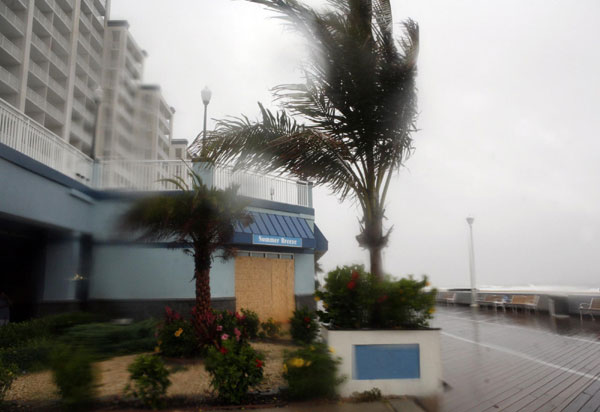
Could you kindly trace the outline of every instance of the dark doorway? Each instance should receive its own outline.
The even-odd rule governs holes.
[[[46,241],[46,234],[44,230],[30,225],[0,219],[0,291],[5,293],[12,302],[10,309],[10,321],[15,322],[25,320],[35,316],[43,285],[44,252]]]

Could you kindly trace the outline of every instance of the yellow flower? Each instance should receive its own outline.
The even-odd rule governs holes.
[[[429,314],[433,314],[435,312],[435,308],[433,307],[431,307],[428,311]]]
[[[320,298],[317,296],[315,296],[314,299],[316,302],[320,301]]]
[[[329,347],[329,350],[331,353],[335,353],[335,349],[333,347]]]
[[[294,358],[290,360],[290,365],[298,368],[304,366],[305,362],[302,358]]]
[[[179,328],[174,334],[175,337],[179,337],[183,332],[183,329],[181,328]]]
[[[283,372],[286,373],[288,372],[288,369],[286,364],[284,362],[283,368]]]
[[[327,309],[328,307],[329,306],[325,303],[323,303],[323,307]]]
[[[425,286],[428,286],[426,287],[430,286],[430,282],[428,280],[425,284]]]
[[[307,367],[311,365],[312,363],[312,361],[307,361],[305,365]]]

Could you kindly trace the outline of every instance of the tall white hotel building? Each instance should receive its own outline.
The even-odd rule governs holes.
[[[110,0],[0,0],[0,97],[20,111],[84,153],[98,158],[115,159],[161,159],[170,158],[174,109],[166,104],[158,86],[146,86],[142,84],[143,67],[145,52],[138,46],[129,32],[127,21],[108,21]]]

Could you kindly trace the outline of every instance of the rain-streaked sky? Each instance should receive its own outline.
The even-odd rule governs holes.
[[[427,274],[436,286],[467,286],[469,282],[467,215],[473,214],[477,279],[480,285],[564,285],[600,288],[600,11],[600,2],[593,0],[469,0],[392,1],[395,23],[410,16],[420,24],[421,38],[418,79],[420,116],[414,142],[416,150],[394,182],[387,208],[387,225],[394,227],[384,258],[386,272],[396,275]],[[112,0],[111,19],[128,19],[131,32],[140,46],[148,52],[145,68],[145,82],[160,84],[168,103],[176,108],[174,137],[192,140],[202,129],[202,103],[199,91],[206,85],[213,91],[209,119],[244,113],[253,118],[258,115],[257,100],[275,108],[269,89],[276,85],[300,80],[299,66],[305,57],[302,41],[260,6],[241,0]],[[350,202],[341,204],[325,189],[315,190],[316,222],[329,240],[329,252],[320,260],[326,271],[340,264],[367,262],[367,254],[356,245],[358,209]],[[325,0],[311,0],[309,4],[324,4]]]

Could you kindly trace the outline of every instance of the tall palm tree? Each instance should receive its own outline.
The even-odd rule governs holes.
[[[343,200],[350,196],[359,203],[363,214],[360,224],[359,244],[370,251],[371,272],[381,277],[383,273],[381,251],[387,244],[391,228],[386,231],[383,226],[386,201],[392,176],[403,164],[412,151],[412,133],[416,131],[417,107],[416,84],[419,32],[418,25],[410,19],[402,23],[403,32],[399,39],[394,38],[392,15],[389,0],[329,0],[330,9],[320,12],[293,0],[248,0],[268,7],[309,41],[310,58],[304,69],[304,82],[300,84],[286,84],[275,87],[274,94],[283,109],[275,114],[259,103],[262,118],[254,122],[245,116],[233,117],[218,121],[216,129],[206,142],[196,141],[195,150],[198,155],[215,162],[233,162],[237,168],[258,167],[262,170],[292,174],[328,187]],[[294,118],[302,118],[306,123],[301,125]]]
[[[234,233],[234,222],[239,222],[245,226],[249,225],[253,218],[244,210],[246,205],[237,195],[237,186],[222,190],[207,187],[203,184],[198,174],[190,171],[191,183],[189,187],[182,178],[166,179],[181,190],[172,194],[159,195],[140,199],[124,214],[121,220],[122,226],[139,233],[142,239],[153,241],[158,240],[170,240],[173,245],[184,246],[194,259],[194,272],[196,300],[195,305],[198,313],[203,314],[210,309],[211,298],[210,289],[210,271],[214,252],[221,251],[221,258],[226,259],[234,255],[235,250],[230,243]]]

